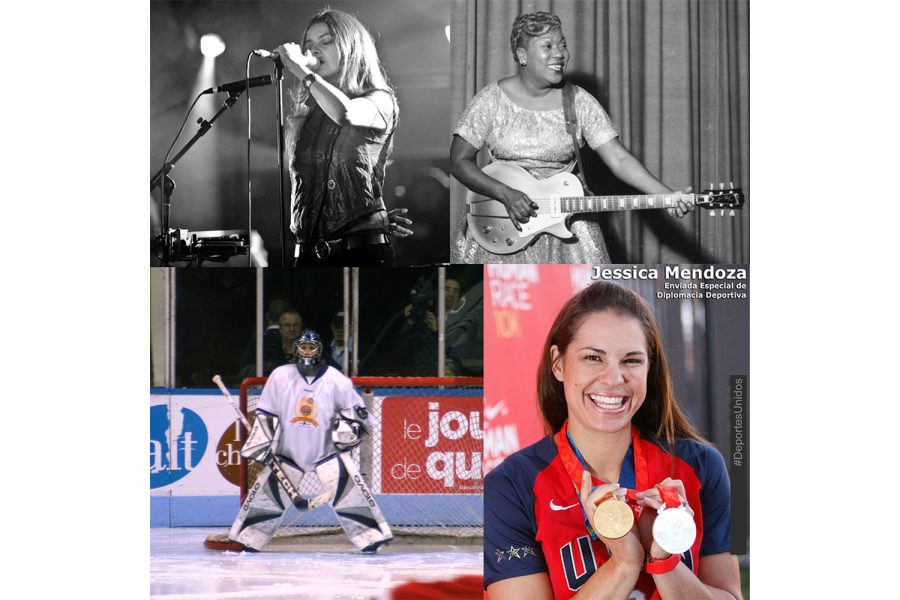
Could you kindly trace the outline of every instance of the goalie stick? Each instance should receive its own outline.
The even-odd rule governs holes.
[[[288,495],[295,507],[301,510],[305,510],[309,509],[309,501],[301,497],[282,468],[281,462],[273,452],[267,460],[266,463],[270,465],[273,473],[282,487]],[[220,376],[217,374],[212,379],[226,398],[227,398],[237,414],[241,422],[246,429],[250,432],[251,426],[247,418],[236,403],[224,384]]]

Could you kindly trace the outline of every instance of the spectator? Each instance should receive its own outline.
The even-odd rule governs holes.
[[[283,298],[276,298],[270,301],[264,316],[266,321],[262,344],[263,348],[264,373],[268,373],[273,367],[266,370],[266,357],[275,356],[280,352],[279,348],[282,344],[282,339],[279,327],[279,319],[284,312],[293,310],[290,302]],[[256,375],[256,334],[252,338],[245,347],[241,355],[241,369],[239,375],[242,378]]]
[[[279,337],[276,343],[271,343],[264,347],[264,374],[268,376],[276,367],[293,362],[294,356],[293,343],[304,327],[301,315],[294,309],[283,311],[278,320],[278,329]]]
[[[474,287],[463,295],[460,280],[449,278],[445,280],[445,375],[456,376],[467,374],[463,363],[468,356],[470,347],[475,342],[483,320],[482,310],[483,284],[480,282]]]
[[[437,374],[437,322],[434,315],[435,291],[432,282],[424,276],[419,278],[409,293],[408,300],[404,307],[397,311],[368,349],[363,359],[361,368],[368,372],[383,375],[410,376],[433,376]]]
[[[352,347],[352,341],[348,339],[345,347],[344,332],[344,319],[345,313],[341,311],[334,315],[330,323],[332,338],[328,347],[327,357],[326,357],[328,364],[340,370],[343,370],[343,361],[345,352],[347,347]]]

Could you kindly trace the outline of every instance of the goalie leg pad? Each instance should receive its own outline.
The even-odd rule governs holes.
[[[378,546],[390,542],[393,538],[390,528],[372,494],[357,468],[349,453],[340,453],[339,455],[317,466],[316,473],[327,493],[332,495],[331,506],[347,536],[356,548],[363,551],[374,551]]]
[[[229,533],[229,540],[255,550],[262,550],[268,543],[284,519],[286,508],[293,504],[269,466],[266,466],[257,478],[254,484],[249,490]],[[282,463],[282,467],[289,478],[296,485],[303,476],[302,472],[288,464]]]

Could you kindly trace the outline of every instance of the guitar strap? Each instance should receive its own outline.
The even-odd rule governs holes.
[[[563,104],[565,125],[567,131],[571,136],[575,152],[578,168],[577,176],[581,182],[583,188],[588,195],[594,195],[587,186],[578,143],[576,134],[577,118],[574,103],[574,98],[575,90],[573,85],[567,82],[563,88]]]

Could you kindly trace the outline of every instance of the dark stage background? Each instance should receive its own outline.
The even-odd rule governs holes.
[[[330,1],[329,6],[355,14],[372,33],[400,105],[400,122],[394,138],[394,163],[387,168],[384,197],[388,208],[408,207],[415,235],[395,242],[398,266],[448,262],[450,98],[450,54],[445,29],[450,23],[450,3],[440,0]],[[258,48],[270,49],[289,41],[298,42],[308,21],[324,2],[260,0],[222,1],[151,1],[150,60],[150,174],[157,173],[195,94],[209,87],[244,79],[248,52]],[[171,174],[177,186],[173,196],[170,226],[190,230],[247,229],[247,92],[213,126],[178,163]],[[252,227],[261,234],[271,267],[280,265],[279,198],[276,148],[275,85],[250,89],[252,133],[251,158],[252,202]],[[208,94],[197,104],[171,154],[177,152],[198,129],[197,118],[211,119],[228,94]],[[204,59],[199,48],[200,36],[209,33],[220,35],[227,48],[215,59]],[[251,77],[273,73],[269,60],[253,57],[249,73]],[[151,234],[159,231],[159,189],[151,197]],[[225,263],[232,266],[247,266],[246,256]],[[285,74],[285,95],[296,79]],[[290,184],[285,175],[286,207],[290,204]],[[289,253],[293,252],[293,235],[285,233]],[[153,256],[151,265],[160,264]]]

